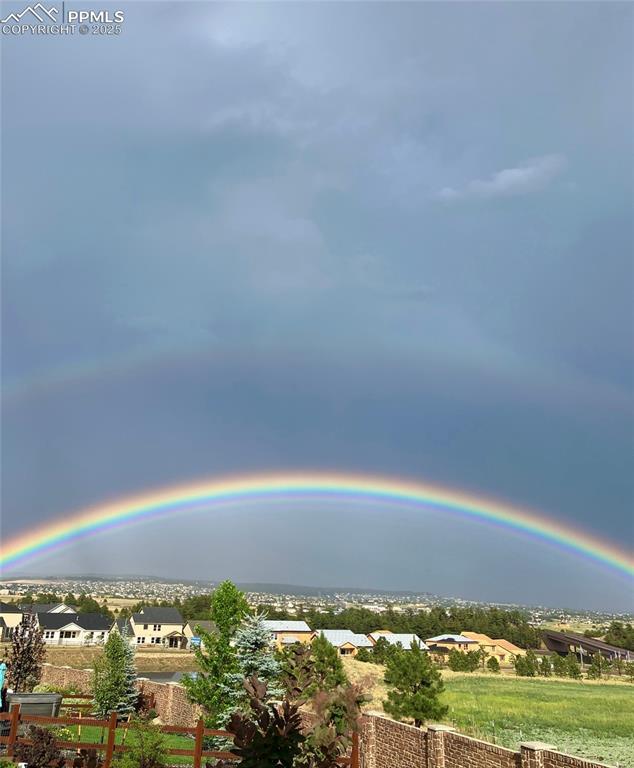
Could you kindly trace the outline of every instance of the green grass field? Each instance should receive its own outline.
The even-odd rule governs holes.
[[[444,669],[443,676],[446,690],[442,697],[450,709],[445,721],[463,733],[516,750],[521,741],[541,741],[554,745],[561,751],[623,768],[634,768],[634,687],[631,683],[519,678],[512,674],[498,675],[453,673]],[[360,684],[371,696],[367,710],[380,712],[387,692],[383,679],[384,669],[377,665],[360,663],[353,659],[345,659],[344,664],[350,679]]]
[[[623,767],[634,768],[634,687],[630,684],[602,684],[570,681],[463,675],[446,680],[445,703],[450,707],[447,719],[460,731],[515,749],[520,741],[541,741],[552,744],[562,751]]]

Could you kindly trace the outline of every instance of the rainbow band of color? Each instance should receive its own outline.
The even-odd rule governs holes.
[[[441,511],[469,519],[497,525],[550,543],[631,577],[634,573],[634,561],[630,555],[613,545],[594,536],[543,516],[496,501],[437,486],[398,479],[372,476],[329,473],[280,473],[231,477],[172,487],[95,506],[24,533],[4,543],[0,552],[0,568],[14,568],[78,539],[117,527],[163,516],[210,509],[227,503],[269,501],[293,498],[314,500],[359,501],[386,504],[404,504]]]

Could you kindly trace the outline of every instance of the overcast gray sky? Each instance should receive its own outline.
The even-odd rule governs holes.
[[[630,549],[633,543],[632,296],[633,5],[624,3],[136,3],[128,6],[121,36],[2,37],[2,353],[3,357],[2,522],[4,537],[98,501],[195,478],[286,468],[338,469],[418,478],[523,504]],[[631,583],[584,560],[517,536],[425,512],[341,505],[253,505],[151,524],[103,536],[32,563],[31,572],[137,572],[189,577],[418,589],[483,599],[633,609]]]

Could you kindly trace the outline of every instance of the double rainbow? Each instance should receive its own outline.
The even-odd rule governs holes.
[[[0,568],[14,568],[76,540],[118,527],[159,517],[213,509],[224,504],[240,502],[269,502],[283,499],[366,502],[378,504],[406,505],[438,511],[475,521],[491,524],[541,540],[605,566],[628,578],[634,574],[634,561],[628,553],[615,545],[588,533],[545,516],[498,501],[424,483],[384,477],[324,472],[283,472],[212,479],[180,486],[174,486],[94,506],[27,531],[1,544],[0,552]]]

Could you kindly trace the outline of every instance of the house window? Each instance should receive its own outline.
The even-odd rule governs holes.
[[[161,637],[156,637],[156,636],[151,638],[151,644],[160,644],[161,642]]]
[[[61,631],[61,638],[64,639],[72,639],[76,638],[78,633],[75,631]]]
[[[46,639],[52,639],[55,637],[55,633],[56,632],[47,630],[46,632],[45,630],[44,637]]]
[[[145,642],[146,638],[143,636],[141,637],[137,637],[136,640],[137,644],[145,644]]]
[[[161,631],[161,624],[154,624],[153,629],[155,631]]]
[[[148,630],[149,626],[148,624],[144,624],[143,626],[144,630]]]

